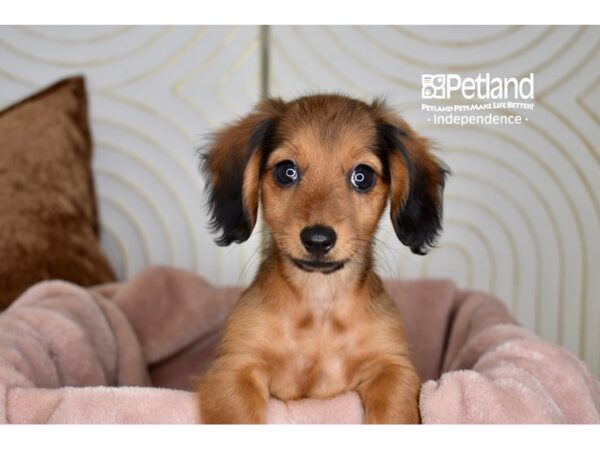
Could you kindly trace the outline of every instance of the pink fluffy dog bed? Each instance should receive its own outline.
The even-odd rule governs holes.
[[[202,420],[197,414],[194,380],[208,365],[223,319],[239,293],[238,289],[213,287],[196,275],[178,270],[158,267],[146,270],[128,282],[101,286],[88,290],[63,282],[43,282],[31,288],[0,316],[0,423],[193,423]],[[519,326],[499,301],[480,293],[458,291],[452,283],[444,281],[389,281],[387,287],[403,314],[416,366],[424,382],[420,393],[420,409],[423,423],[600,423],[600,385],[580,360],[560,347],[545,342]],[[272,398],[267,415],[269,423],[361,423],[363,410],[357,393],[352,392],[326,400],[302,400],[284,403]]]

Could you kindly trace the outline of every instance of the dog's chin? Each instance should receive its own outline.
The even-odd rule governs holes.
[[[290,258],[293,264],[298,268],[306,272],[316,272],[324,274],[330,274],[335,272],[341,269],[346,265],[346,261],[334,261],[312,260],[299,259],[295,258]]]

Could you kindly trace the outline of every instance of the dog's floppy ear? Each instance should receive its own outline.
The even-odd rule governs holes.
[[[378,147],[387,155],[390,178],[390,214],[395,232],[402,243],[410,248],[413,253],[423,255],[435,244],[442,227],[443,205],[443,192],[446,176],[450,173],[446,165],[431,154],[429,141],[415,133],[405,121],[393,113],[379,100],[372,105],[376,113]]]
[[[202,156],[202,169],[207,179],[208,203],[211,214],[210,224],[213,231],[222,233],[216,240],[218,245],[227,246],[233,242],[240,243],[246,241],[250,236],[256,222],[257,216],[261,163],[261,156],[267,147],[273,146],[277,121],[285,103],[277,98],[259,102],[251,113],[217,131],[207,149]]]

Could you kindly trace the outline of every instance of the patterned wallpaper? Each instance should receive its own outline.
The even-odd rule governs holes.
[[[445,230],[438,249],[423,258],[412,255],[397,242],[390,223],[382,223],[377,251],[381,272],[389,276],[451,277],[461,286],[492,292],[507,303],[523,325],[579,354],[600,374],[600,191],[600,27],[542,26],[396,27],[380,26],[168,27],[0,27],[0,103],[1,107],[67,74],[84,73],[88,78],[96,153],[94,162],[102,223],[102,243],[120,277],[129,277],[151,262],[190,268],[219,283],[244,283],[250,280],[258,258],[257,232],[246,245],[219,249],[206,230],[206,218],[194,150],[210,129],[246,111],[263,93],[288,98],[311,91],[340,91],[366,99],[383,93],[418,131],[434,139],[437,153],[454,171],[446,190]],[[434,126],[421,108],[421,74],[445,72],[474,76],[481,72],[520,77],[535,73],[535,110],[527,112],[528,122],[520,126]]]

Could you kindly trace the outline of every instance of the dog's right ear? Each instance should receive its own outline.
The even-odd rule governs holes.
[[[275,145],[275,134],[278,118],[284,109],[286,103],[279,99],[269,99],[258,103],[251,113],[217,131],[207,149],[202,155],[202,169],[207,180],[208,204],[211,215],[210,224],[212,231],[222,233],[215,241],[221,246],[227,246],[233,242],[240,243],[249,239],[256,222],[258,205],[261,163],[261,155]]]

